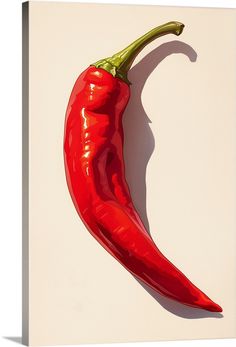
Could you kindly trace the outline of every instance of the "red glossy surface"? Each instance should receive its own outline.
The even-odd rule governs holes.
[[[100,244],[128,270],[138,278],[160,293],[168,297],[190,306],[201,308],[211,311],[222,311],[221,307],[212,301],[194,285],[160,252],[146,230],[133,204],[125,177],[123,154],[123,142],[122,115],[129,99],[130,92],[129,87],[126,83],[100,68],[90,67],[78,77],[71,94],[66,115],[64,142],[64,153],[66,176],[69,190],[76,209],[87,228]]]

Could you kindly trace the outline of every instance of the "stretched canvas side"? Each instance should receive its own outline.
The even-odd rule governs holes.
[[[29,154],[29,83],[29,2],[22,3],[22,94],[22,165],[22,344],[29,345]]]

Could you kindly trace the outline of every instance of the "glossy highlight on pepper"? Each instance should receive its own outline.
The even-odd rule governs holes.
[[[122,116],[130,96],[130,89],[127,74],[137,54],[150,42],[156,38],[170,33],[180,35],[184,27],[183,23],[175,22],[169,22],[152,30],[115,55],[98,61],[87,68],[78,78],[73,88],[67,108],[66,114],[64,140],[64,157],[67,185],[75,207],[84,224],[95,239],[133,275],[161,294],[186,305],[211,311],[221,312],[222,308],[214,302],[198,288],[161,253],[146,230],[134,206],[126,180],[123,153],[123,138]]]

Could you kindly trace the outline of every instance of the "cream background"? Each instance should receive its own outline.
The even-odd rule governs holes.
[[[235,217],[236,193],[235,189],[236,157],[235,138],[236,108],[235,93],[236,83],[235,10],[179,8],[151,6],[97,5],[30,2],[29,11],[29,234],[29,341],[32,345],[146,341],[181,339],[235,337],[236,324]],[[148,160],[146,175],[147,213],[151,233],[161,250],[198,286],[223,307],[223,317],[183,306],[157,296],[158,302],[90,236],[76,214],[66,186],[62,154],[64,118],[69,95],[76,78],[88,65],[119,50],[133,40],[153,27],[169,20],[176,20],[184,22],[186,27],[181,37],[166,36],[150,44],[140,55],[135,64],[145,57],[145,65],[137,65],[129,75],[133,82],[131,100],[124,117],[126,141],[125,155],[127,166],[127,176],[135,202],[145,220],[145,164]],[[139,103],[141,86],[146,71],[153,68],[160,56],[164,58],[169,52],[180,52],[168,56],[155,68],[146,82],[141,94],[143,109]],[[153,121],[149,125],[146,117]],[[155,138],[155,149],[152,153]]]

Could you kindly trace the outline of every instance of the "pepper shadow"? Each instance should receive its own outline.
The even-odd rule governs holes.
[[[149,125],[151,121],[145,111],[143,106],[141,97],[144,86],[149,76],[160,63],[168,56],[179,53],[187,56],[191,62],[195,62],[197,58],[197,53],[192,47],[185,43],[180,41],[176,40],[162,44],[147,55],[129,71],[129,78],[132,82],[131,89],[131,96],[123,117],[124,139],[124,153],[126,176],[127,181],[129,185],[133,201],[138,212],[150,236],[150,231],[146,207],[146,171],[147,165],[155,147],[155,140],[151,129]]]
[[[159,64],[167,57],[173,54],[184,54],[192,62],[197,61],[197,53],[191,46],[181,41],[176,40],[165,43],[158,47],[147,55],[129,71],[129,78],[132,82],[131,89],[131,95],[130,100],[124,114],[123,121],[124,135],[124,153],[126,177],[134,204],[150,236],[150,229],[147,215],[146,200],[146,173],[147,165],[155,147],[155,140],[151,129],[149,125],[151,121],[146,113],[142,104],[141,95],[148,77]],[[180,304],[159,294],[137,278],[135,279],[143,286],[146,291],[166,309],[179,317],[191,319],[211,317],[224,317],[219,313],[214,313]]]

